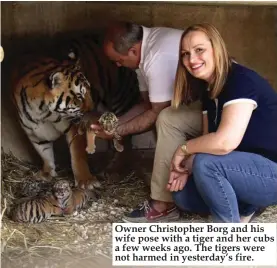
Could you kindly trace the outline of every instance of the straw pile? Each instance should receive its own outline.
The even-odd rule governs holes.
[[[7,217],[6,213],[9,209],[20,197],[35,194],[41,191],[47,191],[52,185],[36,180],[36,175],[38,171],[37,167],[24,163],[13,156],[2,153],[1,208],[1,217],[2,221],[1,236],[1,241],[2,267],[72,267],[70,266],[58,266],[57,261],[61,256],[71,256],[71,262],[77,262],[78,259],[90,258],[96,254],[100,254],[111,257],[112,245],[112,222],[120,222],[123,213],[135,207],[149,196],[149,189],[141,178],[137,177],[134,171],[130,173],[119,181],[115,181],[109,177],[102,181],[103,188],[100,199],[90,204],[89,208],[67,217],[52,218],[46,222],[38,224],[21,224],[13,222]],[[277,222],[277,207],[270,207],[260,217],[256,219],[256,222]],[[210,222],[210,218],[202,218],[196,215],[184,215],[179,221],[188,222]],[[63,177],[68,179],[73,180],[70,170],[61,170],[59,173],[59,178]],[[35,265],[36,259],[45,260],[45,266],[39,266]]]

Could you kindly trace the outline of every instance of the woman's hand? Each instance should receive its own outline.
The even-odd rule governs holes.
[[[184,163],[182,163],[184,167],[188,170],[189,175],[193,174],[192,173],[193,162],[195,157],[195,153],[194,155],[190,155],[185,161],[182,162]]]
[[[185,186],[187,182],[189,176],[188,172],[178,172],[174,170],[171,170],[169,178],[169,181],[166,187],[166,189],[170,191],[171,192],[176,192],[182,190]]]
[[[176,150],[172,159],[169,180],[166,189],[172,192],[182,190],[186,184],[188,179],[189,175],[191,175],[192,171],[193,162],[195,155],[186,156],[181,149],[181,146]]]
[[[185,155],[181,148],[181,146],[179,146],[176,150],[173,156],[171,163],[171,170],[172,170],[176,171],[180,173],[184,173],[187,169],[184,164],[188,157],[188,156]]]

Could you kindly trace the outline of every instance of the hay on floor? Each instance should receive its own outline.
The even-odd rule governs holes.
[[[42,267],[61,267],[53,265],[61,256],[75,256],[74,262],[79,258],[83,259],[90,258],[95,254],[100,254],[111,257],[112,245],[112,222],[121,222],[122,214],[135,207],[149,196],[149,188],[145,183],[143,179],[137,177],[134,171],[116,181],[112,177],[108,177],[102,180],[103,190],[102,188],[100,199],[89,204],[89,208],[70,216],[66,217],[52,218],[45,222],[38,224],[21,224],[13,222],[7,217],[7,213],[12,205],[21,197],[42,191],[47,191],[50,187],[50,183],[43,183],[37,180],[38,168],[23,162],[11,155],[2,153],[1,208],[1,218],[2,222],[1,235],[1,241],[2,267],[37,267],[31,263],[37,258],[53,263]],[[254,222],[277,222],[277,206],[268,209]],[[210,222],[210,218],[204,218],[194,214],[184,214],[179,222]],[[66,178],[73,181],[73,177],[70,170],[59,170],[59,178]]]

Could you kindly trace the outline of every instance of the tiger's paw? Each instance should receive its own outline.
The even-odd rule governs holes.
[[[97,189],[101,188],[101,184],[97,179],[95,176],[91,175],[91,176],[84,178],[86,177],[83,177],[76,181],[79,188],[84,189],[92,190],[93,189]]]

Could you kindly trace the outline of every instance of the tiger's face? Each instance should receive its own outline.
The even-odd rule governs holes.
[[[66,180],[60,180],[56,182],[53,187],[53,193],[56,198],[56,199],[60,200],[64,200],[68,198],[71,195],[72,191],[70,185],[70,183]]]
[[[90,85],[88,81],[81,71],[77,70],[71,70],[66,69],[66,70],[61,71],[51,74],[49,78],[50,82],[50,89],[45,95],[45,103],[48,104],[49,111],[58,113],[64,118],[78,118],[82,117],[84,113],[92,108],[92,101],[90,95]]]

